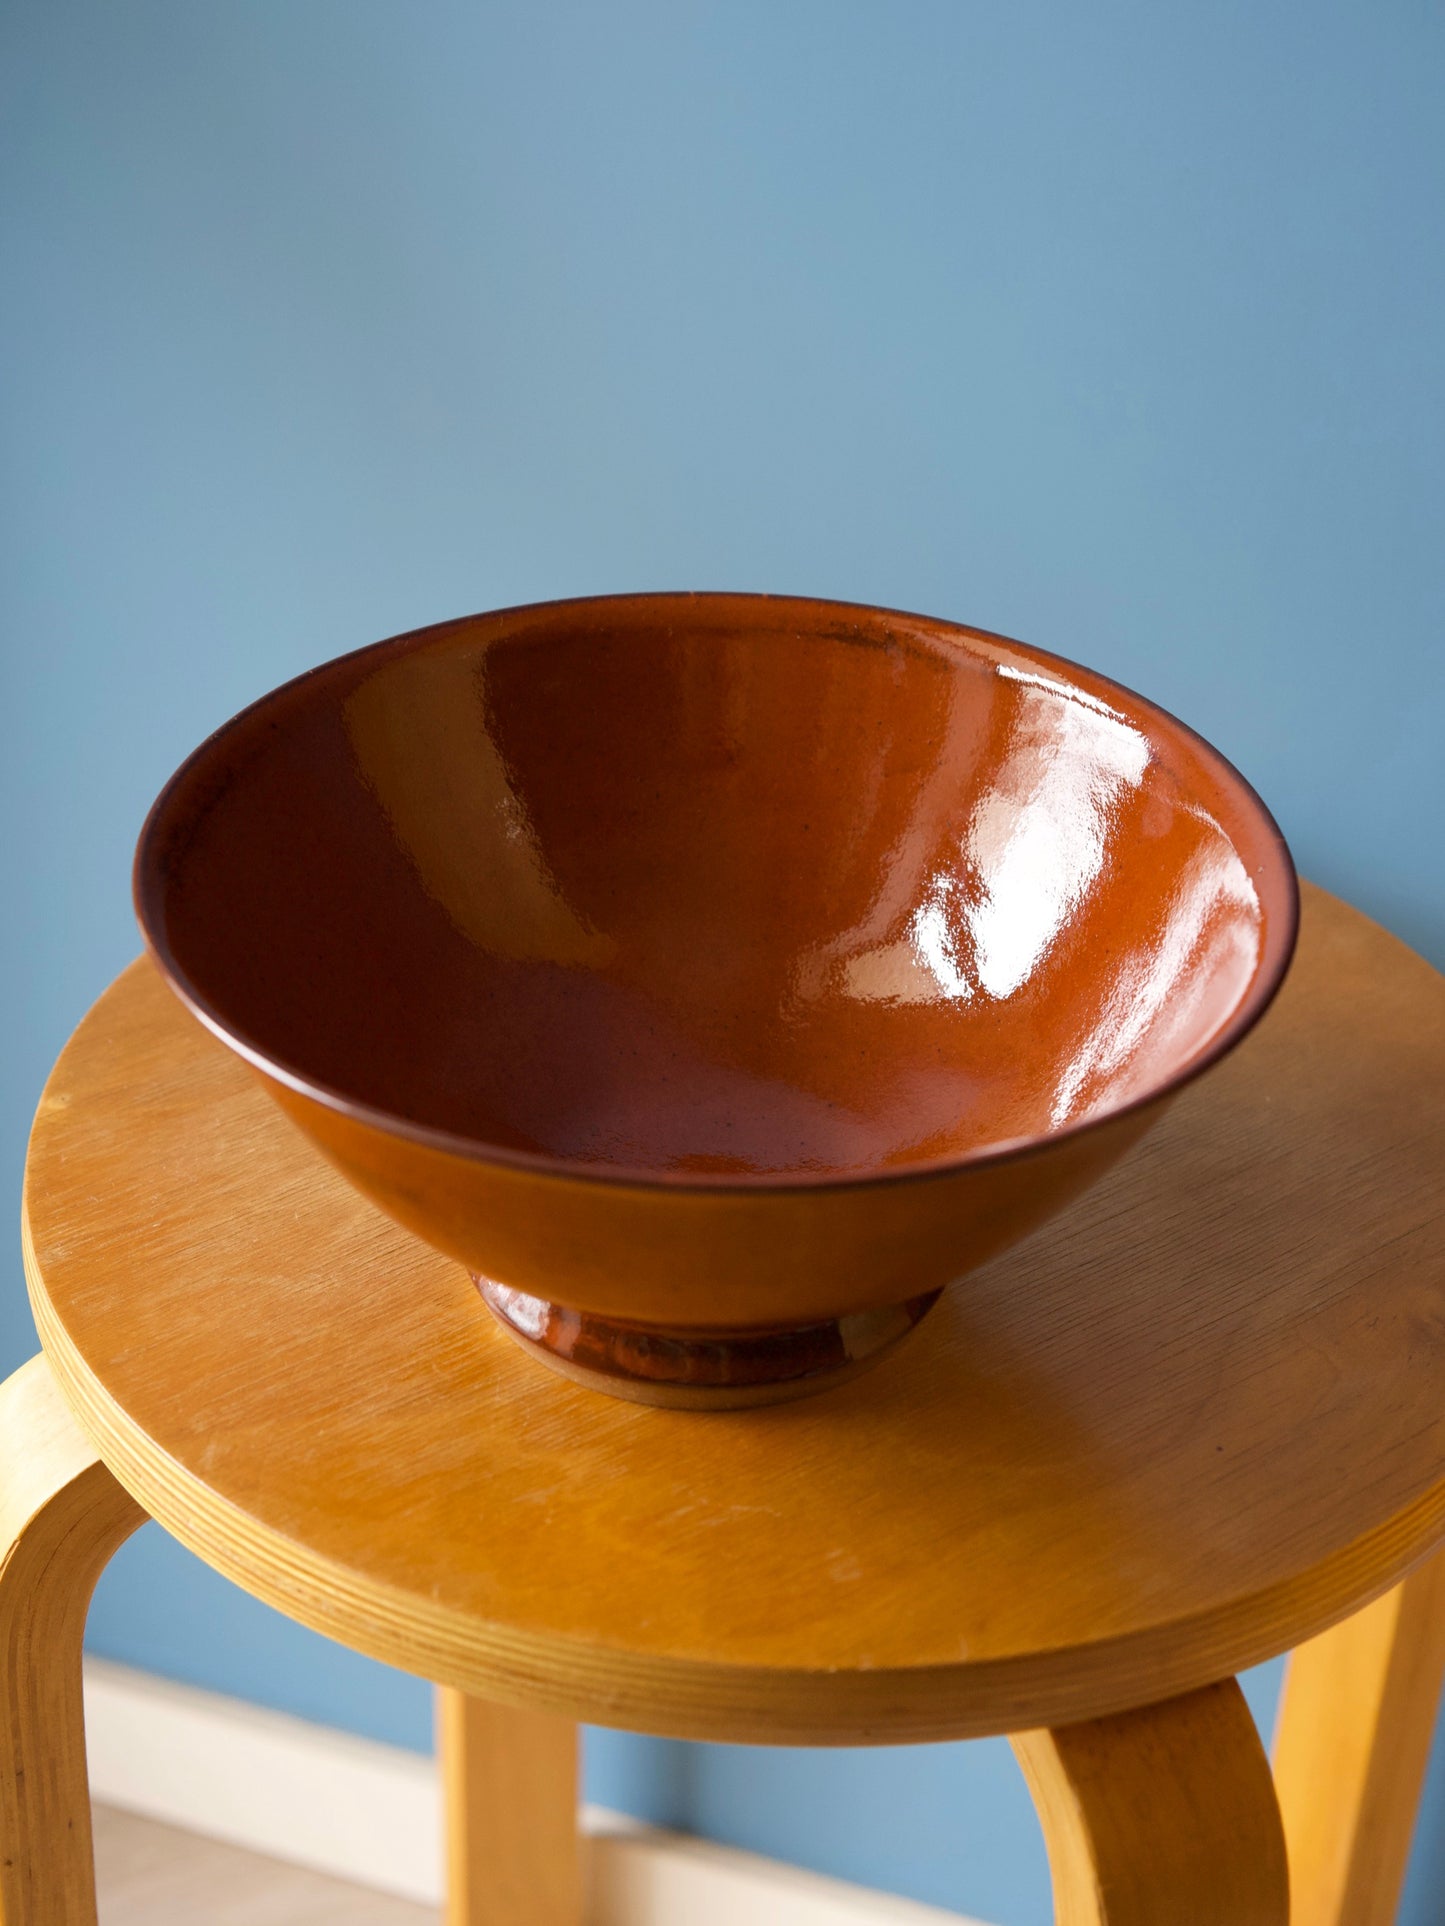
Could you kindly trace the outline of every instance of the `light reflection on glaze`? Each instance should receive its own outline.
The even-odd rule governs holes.
[[[919,961],[933,976],[939,994],[950,1001],[972,998],[975,987],[960,945],[960,923],[971,923],[970,910],[957,908],[961,893],[958,876],[945,872],[933,877],[927,899],[915,912],[909,924],[909,937]]]
[[[1150,758],[1147,740],[1116,713],[1059,685],[1004,664],[999,677],[1028,686],[991,785],[977,798],[967,834],[953,865],[933,873],[908,924],[908,939],[917,970],[909,972],[889,948],[851,958],[844,979],[856,996],[917,1001],[933,996],[961,1002],[981,992],[995,999],[1007,998],[1025,984],[1085,899],[1105,860],[1120,797],[1140,785]]]
[[[991,786],[978,798],[956,865],[935,871],[909,923],[907,959],[896,943],[851,957],[841,980],[849,994],[884,1001],[1006,999],[1027,986],[1061,933],[1087,904],[1089,890],[1112,855],[1123,803],[1144,781],[1151,753],[1146,737],[1113,708],[1058,680],[997,660],[998,677],[1042,693],[1024,702]],[[1163,930],[1122,959],[1103,1008],[1080,1007],[1078,1046],[1063,1067],[1048,1115],[1053,1129],[1142,1092],[1219,1031],[1237,1006],[1260,962],[1262,911],[1253,883],[1218,823],[1197,805],[1179,803],[1179,814],[1193,816],[1208,839],[1177,880]]]
[[[979,880],[979,901],[966,910],[980,986],[995,999],[1012,995],[1028,978],[1081,905],[1104,863],[1121,793],[1138,787],[1149,759],[1145,738],[1119,719],[1071,700],[1028,692],[1009,750],[989,790],[978,801],[969,828],[968,855]]]
[[[1060,1078],[1049,1119],[1056,1128],[1088,1112],[1097,1102],[1126,1100],[1177,1057],[1188,1054],[1191,1039],[1215,1035],[1237,1004],[1258,965],[1260,905],[1253,885],[1233,849],[1215,846],[1200,850],[1179,879],[1160,938],[1125,958],[1103,1009]]]

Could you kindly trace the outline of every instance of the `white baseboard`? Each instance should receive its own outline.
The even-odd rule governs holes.
[[[591,1835],[589,1926],[980,1926],[961,1916],[801,1870],[759,1856],[681,1835],[650,1831],[636,1833],[600,1831]]]
[[[386,1746],[88,1656],[85,1662],[86,1739],[92,1796],[105,1803],[392,1893],[436,1903],[441,1889],[440,1806],[434,1761],[401,1748]]]
[[[86,1658],[87,1747],[92,1793],[100,1801],[430,1905],[440,1903],[442,1878],[440,1795],[433,1760],[98,1659]],[[621,1815],[585,1807],[582,1821],[588,1837],[589,1926],[889,1926],[979,1926],[953,1915],[700,1840],[647,1828]]]

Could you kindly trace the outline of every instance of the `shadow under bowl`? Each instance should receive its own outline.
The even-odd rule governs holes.
[[[330,662],[261,699],[197,749],[155,803],[136,852],[136,909],[153,956],[189,1008],[258,1072],[279,1104],[363,1194],[472,1272],[503,1327],[548,1364],[618,1396],[718,1407],[798,1395],[865,1367],[916,1323],[940,1290],[1059,1210],[1143,1134],[1178,1088],[1233,1047],[1264,1011],[1287,969],[1298,919],[1295,874],[1277,826],[1244,778],[1192,731],[1136,694],[1038,649],[934,619],[842,604],[752,595],[646,595],[581,600],[486,614],[413,633]]]

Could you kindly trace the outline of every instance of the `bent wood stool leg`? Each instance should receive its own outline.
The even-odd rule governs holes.
[[[1377,1601],[1294,1651],[1289,1661],[1275,1740],[1275,1777],[1289,1850],[1295,1926],[1387,1926],[1396,1915],[1445,1672],[1445,1553],[1439,1553]]]
[[[438,1729],[445,1812],[447,1885],[445,1926],[581,1926],[583,1893],[578,1816],[578,1727],[574,1722],[550,1714],[495,1705],[450,1688],[438,1688]]]
[[[1239,1686],[1232,1680],[1141,1710],[1055,1729],[1014,1735],[1012,1741],[1043,1825],[1053,1882],[1056,1926],[1288,1926],[1288,1888],[1284,1839],[1267,1758]]]
[[[94,1583],[117,1547],[144,1521],[145,1514],[116,1481],[75,1421],[43,1356],[37,1356],[0,1385],[0,1926],[94,1926],[96,1918],[90,1812],[83,1724],[81,1652],[85,1620]]]

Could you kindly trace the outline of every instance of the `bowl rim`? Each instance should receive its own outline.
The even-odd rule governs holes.
[[[888,606],[768,592],[667,590],[573,596],[484,610],[411,629],[329,658],[268,690],[213,730],[175,769],[148,811],[136,845],[132,871],[132,902],[147,950],[170,987],[197,1020],[261,1075],[358,1125],[472,1162],[574,1182],[671,1193],[737,1194],[854,1189],[931,1181],[1036,1156],[1158,1106],[1209,1070],[1245,1038],[1273,1003],[1293,959],[1299,928],[1301,888],[1291,852],[1273,813],[1238,767],[1197,731],[1154,700],[1082,663],[996,631]],[[171,951],[163,923],[164,876],[157,854],[172,797],[215,748],[271,703],[368,656],[402,655],[478,622],[632,603],[691,605],[700,603],[800,608],[842,616],[880,617],[925,628],[935,641],[963,638],[1015,649],[1086,694],[1079,676],[1101,683],[1183,738],[1232,787],[1260,821],[1263,854],[1276,859],[1278,903],[1268,904],[1263,953],[1246,992],[1217,1034],[1170,1075],[1133,1097],[1046,1132],[1001,1139],[968,1151],[863,1171],[701,1172],[587,1163],[549,1152],[523,1150],[431,1126],[348,1094],[279,1059],[232,1022],[189,977]],[[1263,865],[1250,877],[1258,889]]]

